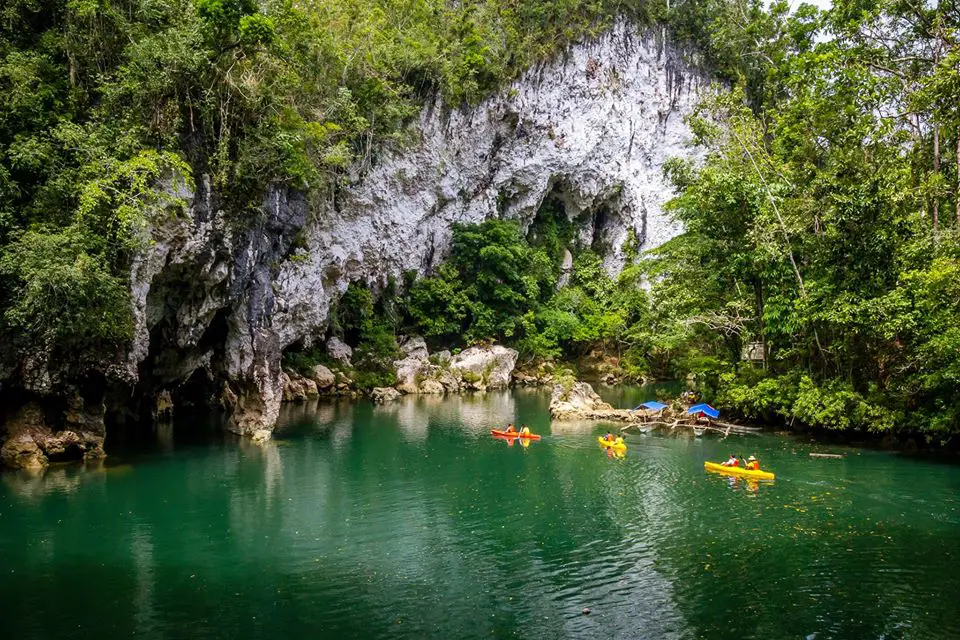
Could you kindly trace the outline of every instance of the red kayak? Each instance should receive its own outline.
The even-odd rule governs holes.
[[[517,438],[535,440],[540,440],[541,436],[537,434],[521,434],[518,432],[511,432],[493,429],[495,430],[491,430],[491,434],[496,437]]]

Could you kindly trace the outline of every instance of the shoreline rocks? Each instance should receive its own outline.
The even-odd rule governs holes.
[[[92,460],[105,457],[104,449],[105,431],[103,418],[105,409],[101,402],[90,407],[78,394],[69,399],[66,412],[61,416],[63,422],[58,425],[51,424],[43,408],[36,401],[31,401],[22,406],[5,424],[6,436],[0,449],[0,459],[6,466],[17,469],[38,470],[45,468],[50,462]]]
[[[468,389],[476,390],[501,389],[509,387],[518,356],[518,351],[499,345],[495,345],[488,347],[471,347],[452,357],[450,364],[450,371],[457,375],[465,382]]]
[[[605,420],[631,422],[635,420],[635,414],[628,410],[616,409],[602,400],[589,383],[578,381],[570,383],[559,383],[554,385],[549,409],[551,418],[558,420]]]
[[[471,347],[455,355],[446,350],[431,355],[425,340],[420,336],[411,336],[401,342],[401,358],[393,362],[397,383],[392,388],[400,394],[439,395],[509,388],[515,379],[515,369],[519,353],[515,350],[499,345]],[[283,402],[300,402],[319,395],[357,395],[361,392],[353,385],[354,369],[341,364],[349,360],[348,353],[352,354],[352,347],[338,340],[332,338],[327,344],[328,354],[340,354],[341,360],[333,366],[335,370],[321,364],[312,366],[309,377],[288,368],[281,371]],[[384,391],[386,387],[377,387],[369,392],[377,403],[395,399]]]
[[[397,381],[396,388],[406,394],[438,394],[508,388],[512,380],[518,356],[518,351],[499,345],[484,347],[471,347],[453,356],[447,349],[431,356],[423,337],[415,336],[406,340],[401,347],[405,357],[395,362]]]
[[[315,365],[311,371],[311,376],[316,385],[319,392],[323,392],[332,388],[336,382],[336,376],[329,368],[323,365]]]
[[[388,403],[399,399],[402,395],[398,390],[392,387],[376,387],[371,392],[371,400],[375,403]]]

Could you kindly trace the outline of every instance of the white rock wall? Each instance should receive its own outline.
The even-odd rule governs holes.
[[[674,156],[692,157],[691,134],[684,121],[708,82],[704,76],[686,65],[672,46],[622,20],[600,38],[572,46],[555,60],[533,67],[513,84],[476,107],[451,111],[437,103],[424,109],[414,127],[420,141],[406,149],[382,152],[375,166],[338,194],[336,202],[313,202],[296,192],[276,188],[265,194],[262,219],[246,230],[229,226],[204,180],[198,186],[187,216],[168,219],[155,230],[155,244],[132,266],[132,289],[137,338],[124,368],[130,381],[148,371],[153,386],[177,385],[201,367],[227,379],[222,398],[231,409],[231,428],[239,433],[261,435],[274,425],[282,398],[281,350],[296,342],[310,343],[324,336],[331,305],[353,280],[377,286],[410,270],[425,274],[440,263],[449,251],[452,224],[501,216],[531,223],[543,199],[553,192],[573,218],[585,213],[580,239],[586,245],[600,238],[610,250],[606,266],[613,272],[622,267],[621,246],[632,228],[645,249],[655,247],[679,232],[661,210],[672,193],[661,172],[665,161]],[[302,234],[307,242],[290,261],[286,256]]]
[[[585,228],[582,239],[589,243],[597,233],[614,249],[606,261],[612,273],[622,268],[621,246],[632,228],[646,250],[659,245],[680,231],[663,213],[662,206],[672,194],[661,167],[672,156],[692,156],[691,134],[684,121],[708,80],[682,62],[678,53],[654,36],[622,20],[601,38],[573,46],[560,58],[531,69],[508,88],[474,108],[450,112],[437,104],[423,110],[419,120],[420,144],[413,149],[392,152],[340,198],[337,210],[320,211],[308,229],[309,245],[298,260],[285,263],[275,284],[277,311],[273,322],[282,346],[324,331],[330,304],[354,279],[377,285],[410,269],[422,273],[437,265],[448,252],[453,222],[477,222],[500,215],[530,223],[545,195],[558,191],[570,215],[609,204],[607,222],[602,229]]]

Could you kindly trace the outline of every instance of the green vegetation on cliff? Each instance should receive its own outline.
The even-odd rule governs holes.
[[[617,279],[610,278],[603,269],[600,258],[589,249],[579,251],[573,266],[568,285],[558,290],[562,252],[572,236],[573,225],[536,224],[526,236],[515,222],[493,220],[479,225],[454,227],[452,256],[435,276],[419,279],[411,286],[405,305],[409,313],[409,327],[428,336],[455,342],[461,338],[468,342],[494,339],[514,344],[526,359],[541,359],[582,355],[591,348],[600,345],[616,352],[629,346],[628,331],[635,324],[647,325],[648,308],[644,291],[640,288],[636,266],[629,268]]]
[[[573,39],[604,28],[619,11],[646,22],[665,10],[665,3],[603,0],[523,0],[519,1],[373,0],[111,0],[9,0],[0,7],[0,335],[4,361],[20,359],[25,353],[49,351],[66,360],[110,358],[126,346],[131,336],[130,306],[125,295],[132,254],[147,240],[142,232],[150,216],[177,214],[182,183],[206,174],[227,212],[242,226],[254,213],[268,181],[318,192],[337,188],[348,166],[368,168],[382,146],[407,144],[407,124],[425,101],[441,95],[450,106],[475,102],[537,60],[549,55]]]

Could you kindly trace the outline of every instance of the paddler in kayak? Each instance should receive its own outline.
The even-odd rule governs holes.
[[[751,455],[747,461],[746,468],[749,470],[760,470],[760,466],[759,462],[755,457]]]
[[[604,440],[608,442],[612,442],[614,441],[614,437],[611,432],[607,432],[604,437]]]
[[[511,421],[511,424],[510,422],[505,430],[505,433],[511,433],[509,434],[517,433],[517,432],[513,423]]]
[[[735,467],[739,467],[739,461],[734,454],[730,454],[728,460],[722,463],[721,462],[721,466]]]
[[[529,428],[525,423],[521,427],[520,431],[520,435],[530,435],[531,432]]]

